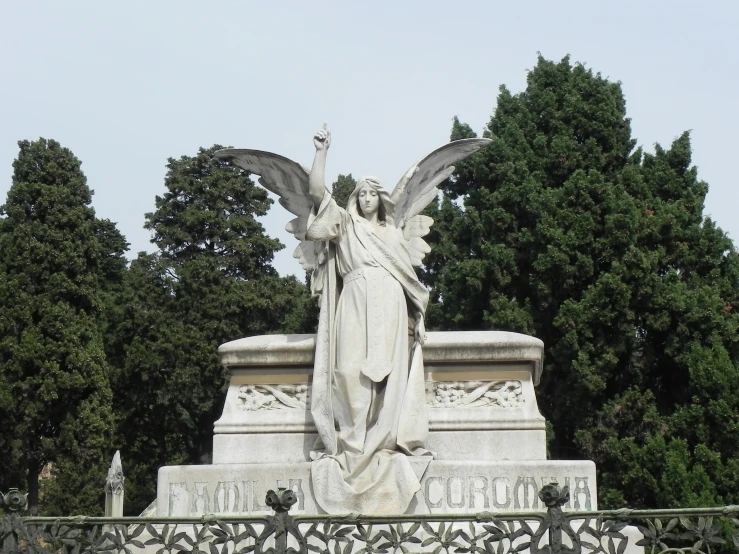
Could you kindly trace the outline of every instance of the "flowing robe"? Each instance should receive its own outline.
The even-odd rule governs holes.
[[[328,512],[403,513],[421,486],[406,456],[430,454],[423,447],[428,427],[425,400],[421,346],[416,344],[410,356],[409,331],[414,323],[412,314],[425,312],[429,294],[418,280],[404,245],[402,231],[391,225],[373,225],[362,217],[340,208],[327,193],[309,222],[306,239],[331,242],[326,272],[321,276],[321,314],[318,332],[311,409],[324,450],[315,453],[311,472],[314,492],[319,505]],[[342,278],[343,288],[340,292],[336,274]]]

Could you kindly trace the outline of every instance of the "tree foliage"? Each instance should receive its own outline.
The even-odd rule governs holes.
[[[246,336],[282,332],[312,332],[315,315],[306,287],[293,277],[281,278],[271,265],[273,255],[283,245],[266,235],[257,218],[266,214],[271,202],[263,188],[254,185],[246,172],[212,156],[221,147],[217,145],[189,156],[169,160],[164,195],[156,198],[156,211],[147,214],[146,227],[153,232],[153,242],[160,248],[156,254],[140,254],[127,273],[119,303],[120,311],[116,342],[109,350],[117,368],[114,384],[120,450],[126,453],[131,489],[127,494],[127,511],[138,514],[156,496],[156,470],[163,465],[207,462],[212,450],[213,422],[220,417],[228,378],[220,364],[217,351],[220,344]]]
[[[513,95],[504,86],[484,135],[495,139],[489,148],[462,165],[447,184],[442,202],[429,211],[441,223],[423,276],[435,299],[429,314],[431,326],[456,329],[504,329],[532,334],[545,341],[545,371],[538,395],[540,406],[556,432],[550,448],[554,457],[594,459],[598,467],[601,505],[608,507],[700,505],[737,502],[739,443],[737,439],[739,412],[737,308],[738,259],[730,239],[702,212],[707,187],[691,164],[690,135],[682,134],[667,150],[657,145],[654,155],[635,148],[621,87],[566,58],[557,64],[541,58],[529,74],[526,91]],[[451,138],[475,136],[469,126],[455,120]]]
[[[102,488],[113,421],[102,330],[106,294],[110,284],[120,280],[126,243],[110,221],[97,219],[90,205],[92,195],[77,158],[54,140],[19,141],[20,152],[15,162],[12,186],[0,211],[5,217],[0,220],[0,303],[3,307],[0,319],[0,412],[2,419],[0,438],[4,454],[0,460],[0,488],[19,486],[28,490],[31,512],[39,511],[39,472],[48,463],[55,469],[53,483],[44,493],[45,511],[61,513],[100,513],[102,506]],[[71,498],[68,490],[77,491]]]
[[[344,175],[340,174],[337,179],[337,181],[332,184],[332,195],[339,206],[346,207],[348,202],[349,197],[356,187],[357,182],[352,176],[352,174]]]

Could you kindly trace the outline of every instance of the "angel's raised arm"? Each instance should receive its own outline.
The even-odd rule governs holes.
[[[325,167],[327,151],[330,145],[331,139],[331,135],[325,123],[323,128],[314,135],[314,143],[316,152],[312,168],[309,177],[309,193],[316,209],[320,208],[325,192]]]

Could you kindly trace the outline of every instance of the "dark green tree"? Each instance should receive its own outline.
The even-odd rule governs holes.
[[[2,404],[0,434],[5,453],[0,463],[0,488],[15,486],[28,490],[30,512],[61,513],[101,513],[102,491],[109,454],[112,425],[111,397],[101,327],[109,281],[119,281],[124,241],[111,222],[98,220],[90,204],[92,195],[76,156],[53,140],[42,139],[34,142],[19,141],[20,152],[14,163],[13,182],[0,212],[6,217],[0,219],[0,303],[0,373]],[[53,466],[52,478],[40,499],[39,473],[47,463]]]
[[[495,141],[484,152],[462,164],[445,188],[445,199],[429,213],[442,223],[423,277],[437,300],[428,317],[432,326],[456,329],[502,329],[534,334],[546,345],[545,373],[538,394],[540,407],[555,429],[550,448],[554,458],[593,458],[598,465],[602,506],[659,506],[736,502],[736,426],[718,424],[719,417],[739,419],[737,368],[737,257],[731,242],[702,212],[707,188],[691,165],[689,135],[679,137],[668,151],[657,146],[655,155],[644,155],[632,139],[621,86],[565,59],[557,64],[541,58],[528,77],[527,90],[515,96],[502,87],[495,113],[484,132]],[[451,138],[474,136],[470,127],[455,120]]]
[[[156,198],[156,211],[147,215],[146,227],[151,230],[160,252],[152,255],[141,254],[130,266],[119,302],[121,317],[111,355],[117,368],[114,385],[120,449],[125,463],[130,469],[127,511],[137,514],[155,497],[156,473],[159,466],[183,463],[202,463],[212,452],[213,423],[221,414],[228,377],[219,363],[217,348],[222,343],[246,336],[272,333],[313,331],[315,312],[307,288],[293,277],[280,277],[271,265],[274,253],[283,245],[266,235],[257,218],[266,214],[271,203],[264,189],[255,185],[244,171],[212,156],[218,145],[193,155],[169,160],[164,195]]]
[[[111,379],[115,400],[117,446],[120,450],[126,476],[126,511],[137,516],[156,497],[156,471],[160,466],[193,463],[199,451],[200,434],[196,419],[211,408],[216,399],[207,397],[213,390],[214,383],[203,384],[193,353],[206,342],[197,329],[183,321],[178,312],[178,302],[174,292],[175,279],[170,266],[155,254],[140,253],[131,263],[124,280],[122,290],[118,298],[114,334],[109,342],[108,357],[114,368]]]
[[[345,175],[340,174],[337,179],[337,181],[332,184],[332,195],[338,205],[344,208],[346,207],[349,197],[356,186],[356,181],[351,174]]]
[[[699,180],[692,164],[688,133],[678,138],[667,151],[657,145],[654,155],[644,155],[638,176],[632,175],[624,180],[631,195],[639,202],[641,218],[635,238],[641,263],[632,262],[630,292],[633,317],[632,332],[636,338],[633,354],[633,381],[617,389],[607,404],[576,433],[576,444],[602,467],[601,490],[606,501],[615,506],[625,503],[662,506],[732,504],[737,501],[739,455],[737,427],[731,423],[739,420],[739,352],[737,348],[739,263],[732,241],[702,213],[707,184]]]

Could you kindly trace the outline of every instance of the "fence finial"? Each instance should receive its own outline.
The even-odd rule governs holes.
[[[3,508],[7,511],[12,513],[23,512],[27,507],[27,493],[22,493],[16,488],[11,488],[8,493],[3,495],[0,491],[0,508]]]
[[[124,487],[125,478],[123,474],[120,456],[120,451],[116,451],[109,469],[105,485],[105,492],[106,496],[105,507],[105,517],[123,517]]]

